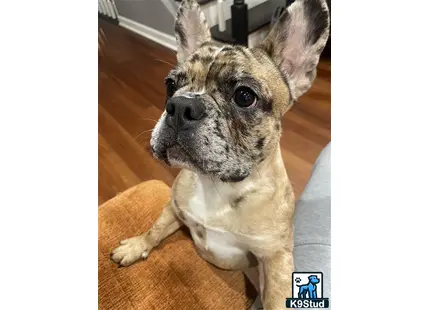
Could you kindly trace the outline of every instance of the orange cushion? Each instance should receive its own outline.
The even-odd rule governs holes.
[[[146,261],[140,261],[128,267],[118,268],[110,259],[110,252],[118,245],[119,241],[145,232],[158,217],[164,204],[168,202],[170,195],[170,188],[160,181],[147,181],[131,188],[108,201],[99,207],[99,254],[98,258],[99,284],[99,309],[105,310],[132,309],[140,310],[155,309],[176,309],[203,310],[230,309],[234,310],[247,309],[252,303],[255,292],[245,279],[244,275],[240,272],[227,271],[218,269],[204,260],[196,253],[186,228],[175,233],[169,237],[157,248],[153,250]]]

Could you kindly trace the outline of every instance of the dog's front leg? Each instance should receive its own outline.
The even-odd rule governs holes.
[[[265,310],[278,310],[285,309],[286,298],[291,297],[292,287],[292,272],[294,271],[293,256],[291,252],[283,251],[267,257],[261,257],[259,260],[262,265],[260,268],[264,274],[262,278],[264,282],[259,284],[262,286],[261,298]]]
[[[182,222],[177,219],[172,209],[171,200],[162,210],[161,214],[152,227],[146,232],[141,235],[128,239],[120,241],[120,246],[113,250],[111,256],[112,260],[121,266],[128,266],[135,262],[141,258],[146,259],[153,248],[160,244],[161,241],[176,231],[182,226]]]

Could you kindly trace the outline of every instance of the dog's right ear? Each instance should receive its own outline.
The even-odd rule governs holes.
[[[177,54],[177,59],[180,64],[182,62],[191,54],[203,43],[211,40],[210,30],[203,12],[202,12],[198,3],[194,0],[183,0],[179,6],[174,27],[175,31],[175,35],[178,47]]]
[[[258,47],[264,50],[272,59],[287,81],[294,100],[295,100],[308,90],[316,76],[316,68],[321,54],[327,42],[329,34],[329,14],[327,5],[325,0],[295,0],[280,17],[269,33],[267,37]]]

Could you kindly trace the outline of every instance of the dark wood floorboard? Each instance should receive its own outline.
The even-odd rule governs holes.
[[[160,179],[170,186],[179,170],[169,167],[153,158],[149,146],[151,131],[164,108],[165,91],[163,79],[176,61],[175,54],[171,51],[118,26],[99,20],[99,25],[103,28],[106,38],[104,53],[99,59],[99,165],[99,205],[132,186],[146,180]],[[285,165],[297,196],[301,193],[308,180],[313,164],[319,153],[331,139],[331,68],[329,60],[322,60],[318,69],[318,75],[311,90],[284,116],[281,144]]]

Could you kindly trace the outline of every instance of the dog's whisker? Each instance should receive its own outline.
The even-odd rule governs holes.
[[[147,120],[152,121],[156,123],[157,123],[157,120],[156,120],[149,118],[139,118],[142,120]]]
[[[149,143],[150,139],[149,138],[145,138],[147,139],[141,140],[136,141],[139,146],[144,149],[147,149],[149,147]]]
[[[135,139],[136,141],[140,143],[141,142],[145,142],[150,140],[151,138],[152,137],[148,136],[146,137],[145,137],[141,139]]]
[[[167,61],[160,59],[154,58],[155,62],[156,61],[170,65],[171,67],[175,67],[175,65]]]
[[[146,133],[150,133],[154,130],[152,129],[148,130],[146,130],[140,133],[136,136],[132,139],[137,139],[141,136]]]

